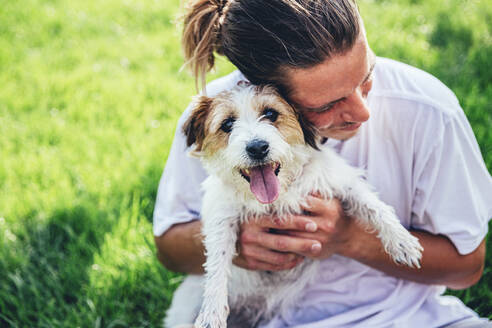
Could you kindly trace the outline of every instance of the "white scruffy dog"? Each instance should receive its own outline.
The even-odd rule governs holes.
[[[307,196],[315,193],[326,199],[334,197],[340,199],[347,214],[353,216],[369,229],[376,231],[384,246],[385,251],[397,262],[413,267],[418,267],[422,249],[418,241],[401,225],[392,208],[381,201],[361,177],[361,171],[349,166],[334,152],[327,147],[317,150],[315,135],[300,119],[293,108],[271,87],[257,87],[244,84],[211,98],[203,96],[196,99],[194,109],[184,126],[188,146],[194,145],[193,153],[201,158],[209,176],[203,183],[202,228],[206,250],[205,276],[188,276],[177,290],[165,321],[165,327],[194,327],[207,328],[240,327],[255,327],[261,321],[270,319],[274,314],[287,309],[295,303],[302,290],[317,274],[319,262],[307,259],[293,269],[277,272],[249,271],[233,265],[232,261],[236,253],[236,244],[240,223],[266,215],[273,215],[288,220],[290,215],[301,213]]]

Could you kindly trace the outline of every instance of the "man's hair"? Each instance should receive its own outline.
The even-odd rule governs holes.
[[[214,65],[215,53],[225,55],[245,76],[252,84],[275,84],[284,94],[288,87],[285,79],[285,69],[308,68],[320,63],[334,55],[343,53],[351,48],[359,35],[361,22],[355,0],[192,0],[185,16],[182,42],[186,61],[190,67],[196,80],[204,87],[206,74]]]

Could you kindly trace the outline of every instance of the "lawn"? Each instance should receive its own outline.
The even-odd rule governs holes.
[[[176,19],[180,6],[178,1],[94,0],[25,0],[1,2],[0,14],[0,327],[158,327],[180,278],[164,269],[155,258],[151,221],[157,186],[173,137],[176,121],[194,93],[194,82],[187,73],[179,71],[182,63]],[[421,68],[437,76],[456,93],[472,125],[490,173],[492,169],[492,9],[488,0],[406,0],[392,1],[364,0],[359,3],[367,28],[369,43],[378,55],[394,58]],[[484,276],[476,286],[455,294],[483,316],[492,317],[492,250],[489,242],[489,254]],[[225,74],[234,68],[223,59],[209,79]]]

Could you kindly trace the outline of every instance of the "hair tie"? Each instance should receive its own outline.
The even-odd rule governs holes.
[[[233,0],[219,0],[217,4],[217,7],[219,18],[218,22],[221,27],[225,19],[225,17],[232,1]]]

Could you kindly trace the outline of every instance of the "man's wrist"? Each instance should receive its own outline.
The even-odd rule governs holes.
[[[380,253],[384,253],[383,245],[380,240],[374,232],[370,231],[355,221],[355,219],[351,218],[353,221],[349,229],[349,238],[340,246],[338,254],[362,263],[367,263],[370,259],[376,255],[378,258]]]

